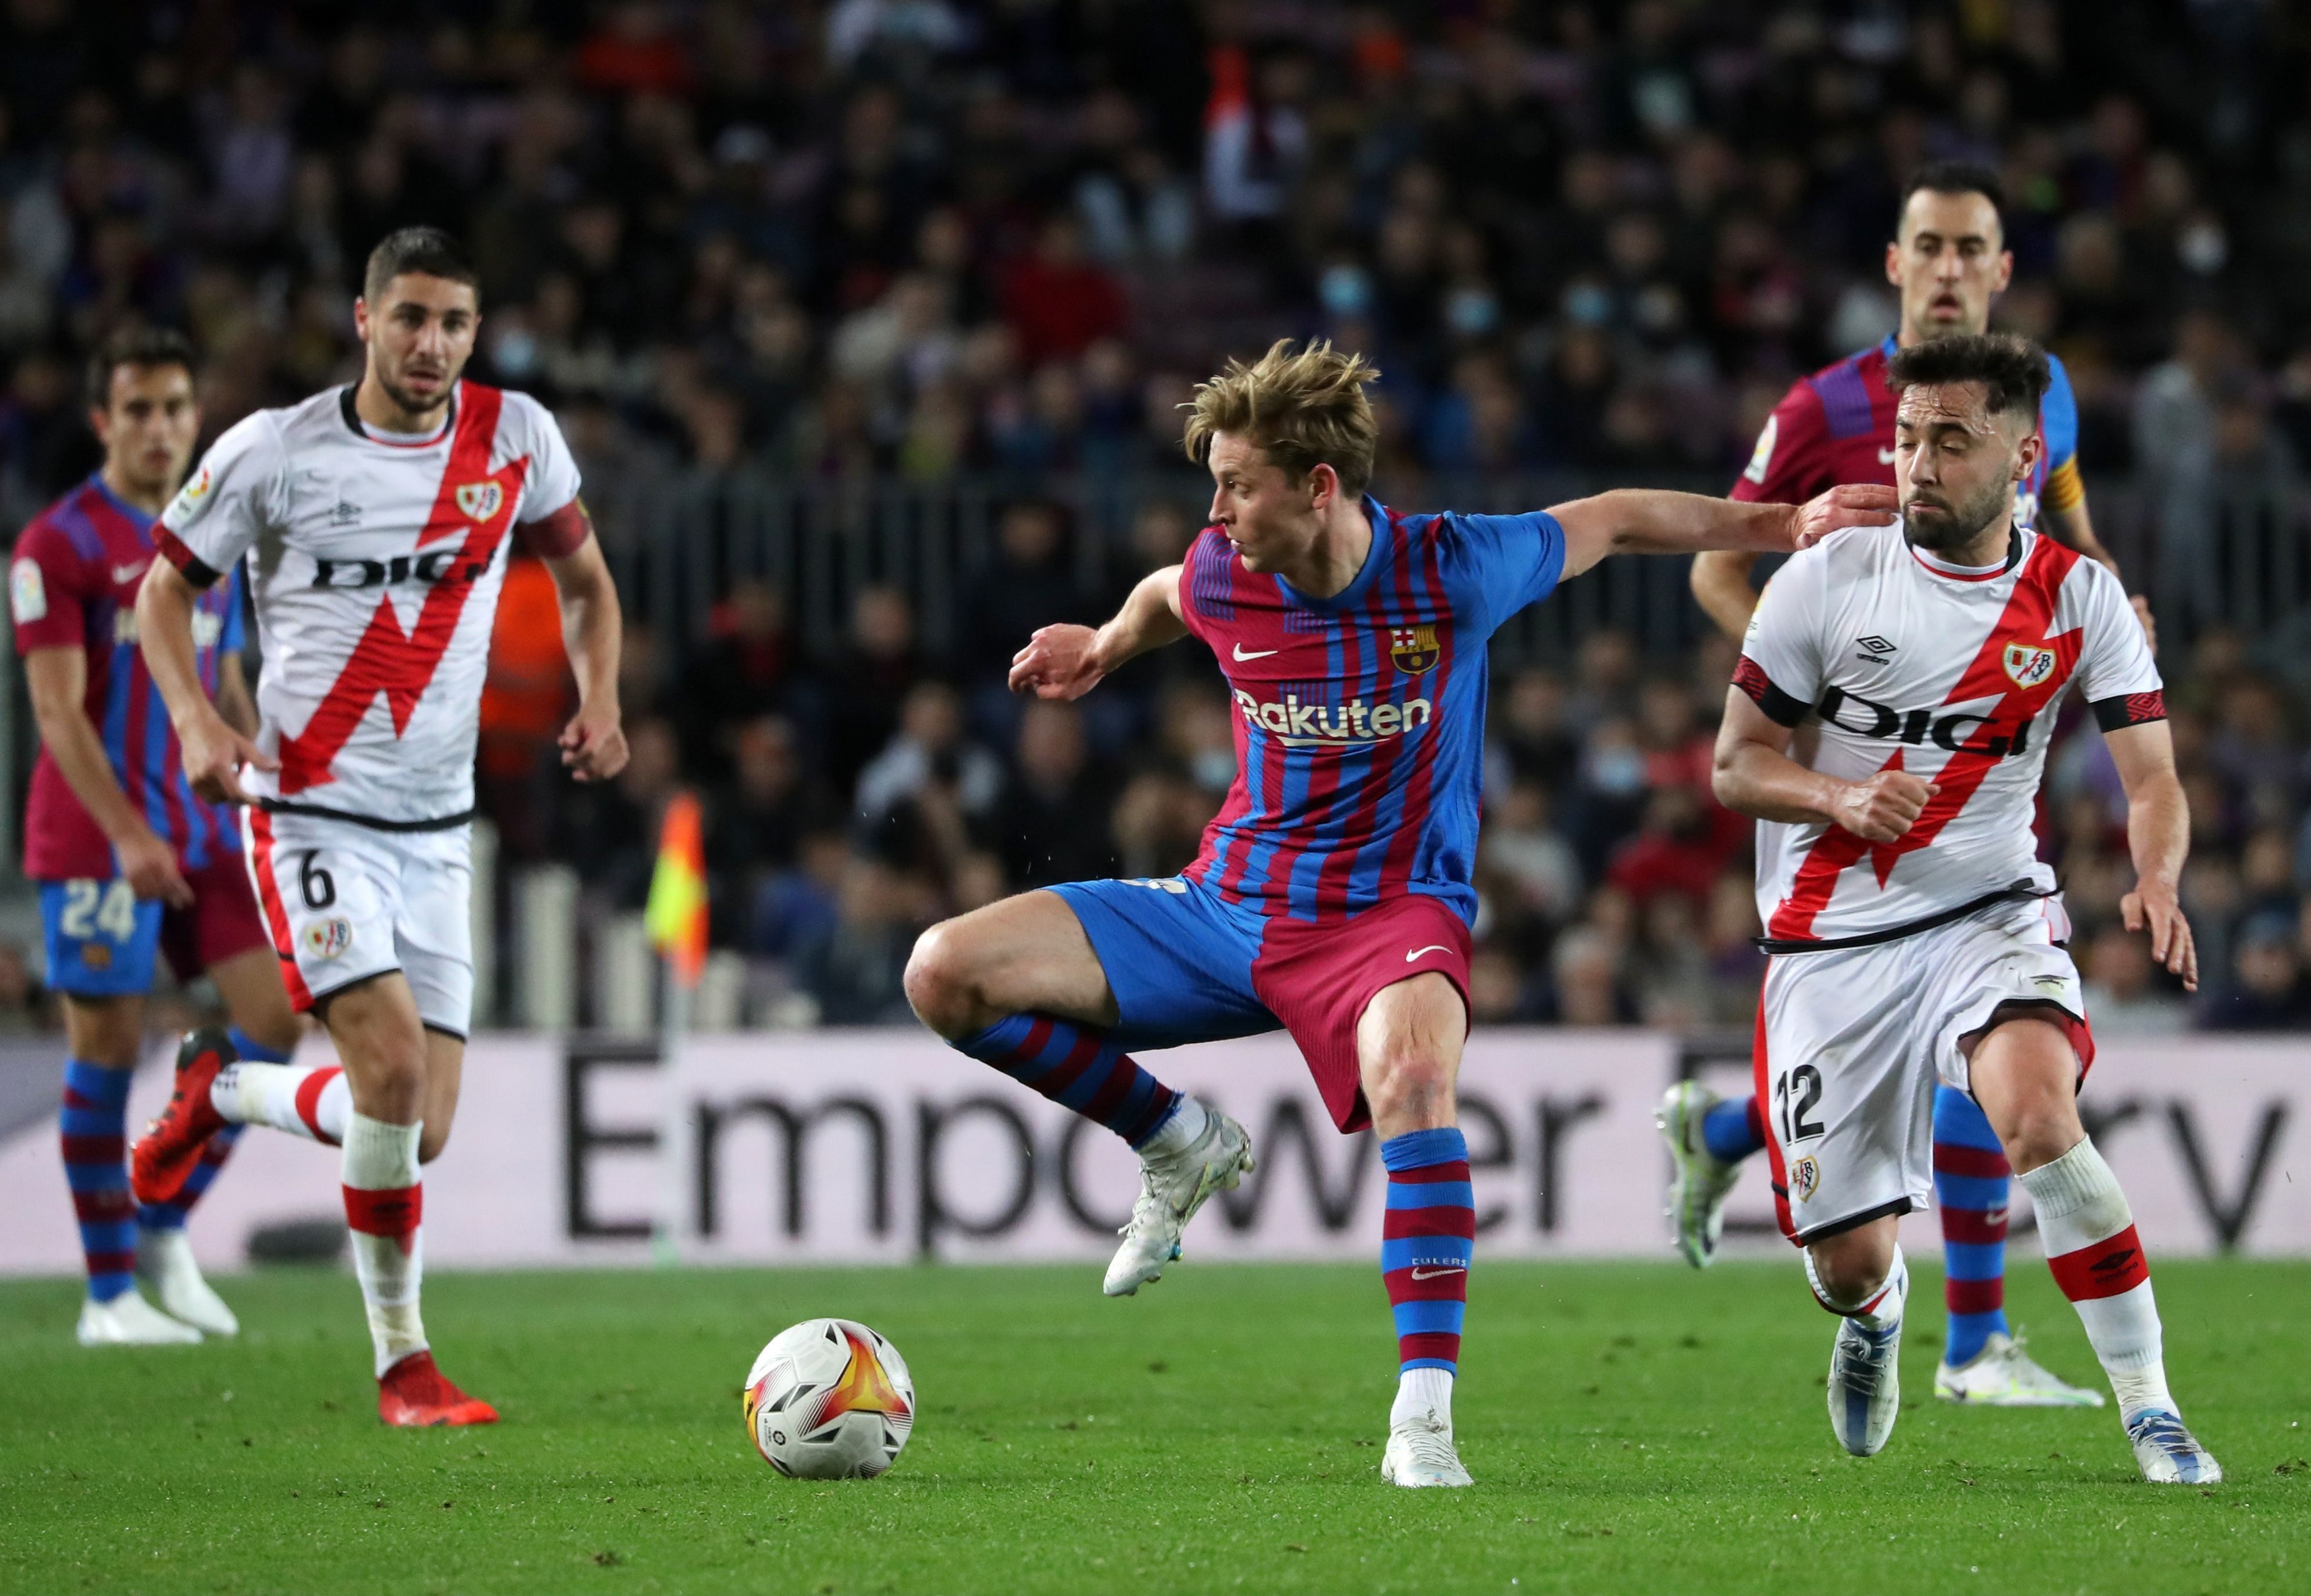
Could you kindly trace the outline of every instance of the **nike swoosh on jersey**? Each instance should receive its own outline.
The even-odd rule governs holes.
[[[1410,1272],[1410,1278],[1415,1281],[1423,1281],[1455,1273],[1467,1273],[1466,1268],[1459,1266],[1427,1268],[1416,1266]]]
[[[1878,451],[1878,458],[1879,463],[1888,465],[1893,464],[1896,458],[1896,450],[1888,448],[1880,448]]]
[[[1416,961],[1429,952],[1441,952],[1449,953],[1452,950],[1446,945],[1429,945],[1406,954],[1406,962],[1408,964]]]
[[[1237,662],[1243,662],[1269,657],[1281,651],[1278,650],[1245,651],[1239,641],[1233,648],[1233,658]]]
[[[123,584],[135,580],[144,573],[149,566],[150,561],[123,564],[117,564],[112,567],[112,573],[115,582]]]

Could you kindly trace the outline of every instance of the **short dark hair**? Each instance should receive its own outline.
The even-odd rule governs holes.
[[[418,273],[474,286],[478,295],[478,275],[462,246],[445,230],[430,226],[410,226],[395,231],[379,242],[369,255],[364,272],[363,295],[373,301],[379,297],[396,275]]]
[[[2002,181],[1996,170],[1984,163],[1961,160],[1938,160],[1923,164],[1914,170],[1903,190],[1897,221],[1905,212],[1909,199],[1921,190],[1943,195],[1979,194],[1988,200],[1998,216],[2002,233],[2005,196]]]
[[[1958,383],[1982,383],[1985,388],[1987,407],[1992,414],[2021,414],[2035,420],[2040,402],[2052,381],[2047,356],[2035,343],[2010,333],[1990,333],[1936,338],[1897,350],[1888,362],[1888,384],[1897,391],[1917,385],[1937,387]]]
[[[194,348],[185,335],[172,328],[137,325],[121,327],[104,338],[90,359],[86,374],[88,404],[100,411],[109,408],[111,379],[116,370],[121,366],[147,367],[181,366],[190,379],[197,375]]]

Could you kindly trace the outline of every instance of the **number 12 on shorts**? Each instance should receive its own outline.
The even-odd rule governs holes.
[[[1824,1086],[1818,1068],[1807,1063],[1782,1073],[1775,1080],[1774,1089],[1775,1111],[1783,1146],[1824,1135],[1825,1128],[1819,1121],[1808,1117],[1819,1104]]]

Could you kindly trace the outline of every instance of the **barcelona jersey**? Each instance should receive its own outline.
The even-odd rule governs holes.
[[[1507,516],[1399,512],[1365,499],[1374,536],[1365,564],[1345,589],[1326,598],[1299,593],[1281,576],[1248,571],[1221,528],[1206,528],[1189,549],[1181,579],[1181,607],[1189,629],[1212,649],[1232,691],[1238,774],[1186,877],[1263,914],[1315,922],[1347,918],[1408,893],[1435,895],[1471,922],[1490,636],[1506,619],[1553,590],[1564,569],[1565,536],[1546,511]]]

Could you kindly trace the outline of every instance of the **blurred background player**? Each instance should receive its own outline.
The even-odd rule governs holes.
[[[151,523],[180,484],[200,427],[190,344],[175,332],[133,327],[102,344],[89,371],[89,420],[105,451],[101,469],[34,519],[17,541],[11,583],[15,637],[42,743],[26,804],[24,871],[39,885],[49,986],[60,994],[68,1049],[61,1116],[62,1153],[81,1230],[89,1285],[76,1332],[83,1344],[158,1344],[236,1333],[235,1316],[200,1276],[183,1230],[187,1212],[214,1177],[239,1131],[228,1126],[199,1146],[186,1181],[168,1201],[134,1204],[124,1157],[126,1099],[143,1044],[144,1002],[161,951],[180,981],[208,973],[232,1017],[234,1043],[247,1057],[285,1060],[299,1035],[241,860],[239,830],[228,809],[198,798],[186,783],[169,717],[137,646],[134,599],[154,551]],[[241,590],[236,580],[205,593],[192,620],[197,687],[228,722],[253,731],[256,721],[242,669]],[[155,1295],[161,1313],[139,1294],[137,1278]]]
[[[344,1069],[234,1063],[212,1051],[182,1061],[171,1105],[134,1152],[138,1194],[157,1200],[180,1189],[202,1144],[220,1124],[254,1122],[342,1145],[345,1210],[374,1345],[381,1418],[403,1426],[493,1422],[494,1409],[458,1391],[434,1365],[420,1316],[422,1165],[442,1149],[455,1113],[472,997],[470,827],[480,695],[508,546],[518,542],[544,557],[556,587],[580,702],[561,736],[562,763],[581,781],[606,780],[626,763],[617,692],[618,598],[581,503],[577,467],[550,413],[526,396],[461,381],[480,323],[475,274],[459,246],[434,228],[391,233],[371,252],[354,320],[367,352],[362,378],[283,410],[258,411],[224,433],[164,518],[156,562],[137,604],[149,660],[183,741],[185,772],[197,792],[246,805],[251,873],[294,1004],[321,1016]],[[193,630],[200,605],[249,552],[264,660],[255,738],[222,719],[196,688]]]
[[[1900,293],[1898,332],[1794,384],[1765,424],[1751,461],[1730,495],[1740,500],[1800,503],[1837,483],[1894,482],[1896,397],[1887,384],[1887,362],[1898,347],[1986,330],[1992,300],[2009,284],[2014,264],[2002,235],[2001,181],[1988,167],[1937,161],[1912,176],[1886,257],[1886,276]],[[1963,1094],[1942,1088],[1935,1102],[1935,1202],[1945,1242],[1947,1334],[1935,1393],[1945,1400],[2000,1406],[2099,1405],[2099,1392],[2067,1384],[2031,1359],[2010,1332],[2003,1307],[2004,1253],[2010,1173],[1979,1107]],[[1722,1231],[1723,1205],[1743,1160],[1764,1146],[1757,1106],[1749,1097],[1724,1100],[1696,1081],[1670,1087],[1659,1115],[1674,1159],[1670,1208],[1680,1250],[1698,1268],[1710,1262]],[[2042,454],[2016,491],[2016,523],[2038,528],[2118,575],[2115,561],[2095,537],[2077,465],[2078,414],[2069,379],[2059,360],[2047,355],[2052,379],[2037,415]],[[1759,597],[1749,580],[1756,555],[1714,551],[1696,556],[1691,580],[1696,598],[1725,635],[1738,643],[1746,633]],[[2147,635],[2152,626],[2145,600],[2132,600]]]
[[[1133,1295],[1181,1253],[1182,1229],[1214,1190],[1234,1186],[1253,1158],[1242,1125],[1158,1082],[1129,1051],[1287,1029],[1341,1131],[1374,1130],[1388,1181],[1381,1265],[1398,1332],[1400,1378],[1381,1471],[1401,1487],[1469,1486],[1452,1441],[1452,1406],[1476,1219],[1454,1086],[1468,1025],[1468,970],[1489,637],[1513,615],[1610,554],[1728,546],[1788,553],[1818,532],[1883,518],[1894,494],[1877,486],[1843,489],[1799,510],[1667,493],[1617,492],[1525,515],[1403,514],[1366,495],[1378,431],[1365,388],[1380,373],[1321,342],[1297,352],[1280,341],[1252,366],[1237,362],[1197,390],[1185,443],[1216,482],[1208,526],[1178,563],[1145,577],[1106,626],[1046,625],[1016,656],[1009,685],[1047,699],[1077,699],[1131,658],[1192,634],[1210,648],[1234,694],[1237,776],[1192,865],[1172,879],[1081,881],[1016,895],[933,927],[918,941],[904,978],[916,1013],[957,1049],[1115,1131],[1141,1155],[1143,1189],[1103,1285],[1108,1295]]]
[[[1768,586],[1743,646],[1714,759],[1719,800],[1758,820],[1757,904],[1767,953],[1755,1066],[1781,1226],[1803,1251],[1815,1297],[1840,1318],[1827,1389],[1834,1433],[1855,1456],[1878,1452],[1899,1416],[1898,1350],[1908,1279],[1897,1238],[1898,1219],[1924,1201],[1940,1159],[1933,1083],[1976,1102],[2031,1199],[2048,1263],[2108,1375],[2139,1469],[2150,1483],[2215,1484],[2223,1471],[2182,1423],[2164,1375],[2162,1325],[2127,1199],[2080,1122],[2076,1101],[2095,1053],[2062,897],[2031,827],[2057,703],[2073,685],[2088,702],[2123,787],[2136,883],[2120,904],[2129,931],[2149,931],[2153,958],[2194,989],[2197,956],[2177,896],[2191,833],[2158,674],[2139,623],[2107,571],[2016,523],[2014,490],[2033,470],[2048,367],[2035,344],[1997,334],[1927,340],[1893,357],[1903,536],[1835,537],[1793,559]]]

